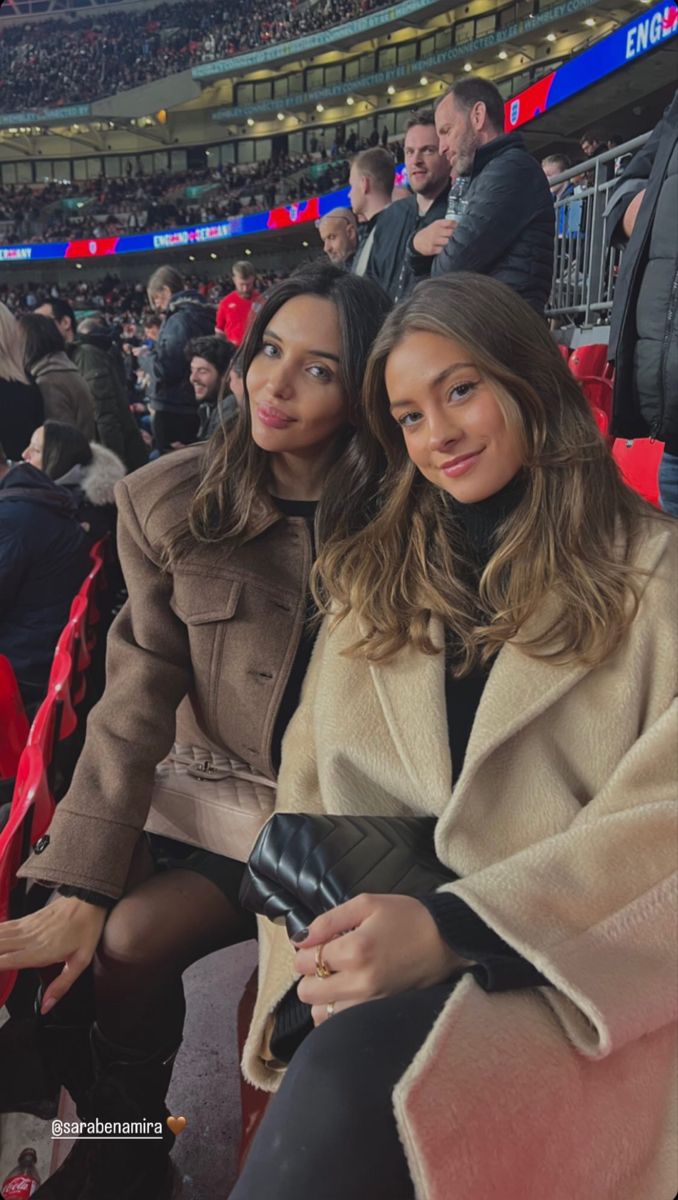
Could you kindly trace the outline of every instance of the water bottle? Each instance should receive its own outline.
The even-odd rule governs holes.
[[[455,180],[450,189],[445,217],[446,220],[452,220],[458,223],[462,219],[466,212],[468,207],[468,200],[465,196],[469,182],[469,178],[464,176],[458,176]]]

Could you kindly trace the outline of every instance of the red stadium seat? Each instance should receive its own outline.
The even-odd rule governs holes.
[[[91,662],[91,654],[88,642],[88,633],[87,624],[88,608],[87,599],[79,593],[73,601],[69,616],[69,623],[73,628],[73,644],[72,648],[73,666],[72,693],[73,704],[78,706],[84,698],[86,687],[86,674]]]
[[[613,443],[612,454],[628,486],[640,494],[650,503],[659,507],[658,474],[665,443],[649,439],[641,439],[629,440],[618,438]]]
[[[608,347],[602,343],[577,347],[569,357],[568,364],[570,371],[580,384],[593,411],[601,431],[606,433],[607,429],[603,430],[594,410],[599,409],[606,415],[608,428],[612,413],[612,405],[614,372],[607,359]]]
[[[51,668],[48,687],[48,693],[56,696],[59,707],[58,736],[60,740],[70,736],[75,730],[77,726],[77,716],[74,710],[71,689],[73,670],[73,661],[70,649],[57,647]],[[69,641],[74,642],[74,636],[73,627],[69,625],[64,632],[69,632]]]
[[[0,655],[0,779],[10,779],[15,776],[20,756],[28,738],[29,724],[13,669],[9,661],[4,655]]]
[[[59,704],[57,696],[51,691],[41,704],[32,722],[28,737],[28,744],[38,747],[42,755],[46,768],[50,767],[54,754],[57,737],[57,729],[59,710]]]
[[[85,597],[87,602],[87,626],[91,627],[99,623],[100,615],[95,598],[96,591],[103,586],[103,575],[104,561],[101,554],[93,555],[93,551],[101,544],[97,543],[91,552],[93,565],[81,587],[78,594]]]
[[[558,344],[558,349],[565,362],[568,364],[571,352],[570,349],[567,345],[562,344]]]
[[[47,780],[45,764],[40,748],[36,745],[27,745],[22,753],[17,769],[16,781],[8,823],[0,833],[0,923],[20,914],[20,907],[16,905],[16,893],[23,888],[22,884],[17,885],[17,870],[39,838],[43,836],[49,826],[54,810],[54,806]],[[5,1003],[12,991],[17,977],[17,971],[0,971],[0,1007]]]
[[[568,361],[569,368],[574,376],[579,379],[586,377],[605,377],[608,372],[608,344],[591,344],[580,346],[572,351]]]

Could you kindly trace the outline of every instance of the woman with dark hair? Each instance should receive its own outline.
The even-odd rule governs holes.
[[[316,582],[328,618],[321,632],[298,711],[286,735],[276,803],[285,812],[434,818],[436,854],[451,880],[421,895],[359,895],[317,917],[289,943],[284,926],[264,922],[258,1000],[242,1066],[251,1083],[279,1093],[269,1107],[231,1199],[418,1200],[482,1200],[497,1196],[536,1200],[663,1200],[676,1194],[675,1111],[676,981],[676,722],[678,529],[627,488],[543,322],[505,284],[461,273],[424,284],[389,317],[372,351],[363,391],[367,421],[388,459],[375,519],[347,539],[341,530],[321,547]],[[285,863],[288,881],[300,877],[294,844]]]
[[[115,486],[126,474],[125,464],[112,451],[95,443],[90,443],[76,427],[63,422],[49,420],[34,431],[29,444],[23,452],[22,458],[44,472],[51,479],[69,490],[76,502],[80,521],[93,543],[107,534],[114,535],[116,522]]]
[[[61,895],[41,913],[0,927],[0,968],[65,963],[44,993],[38,1029],[43,1045],[49,1028],[48,1072],[65,1080],[81,1115],[162,1122],[163,1141],[79,1143],[57,1175],[36,1194],[110,1200],[169,1196],[171,1188],[164,1100],[184,1022],[183,972],[190,963],[219,948],[254,935],[254,920],[239,908],[238,894],[244,859],[272,804],[283,733],[296,706],[314,640],[308,582],[316,547],[339,528],[347,535],[364,523],[383,463],[378,448],[365,432],[360,409],[360,388],[370,346],[390,306],[378,285],[323,264],[303,269],[273,289],[258,312],[242,349],[247,400],[238,417],[217,430],[210,442],[185,449],[128,477],[117,488],[119,552],[130,597],[109,635],[106,692],[88,720],[87,739],[70,790],[60,803],[50,830],[23,871],[59,888]],[[0,1111],[25,1084],[28,1056],[16,1037],[3,1058]],[[90,1032],[68,990],[92,961],[96,1009],[91,1036],[94,1053],[93,1080],[88,1048]],[[142,835],[145,826],[156,830],[150,842]]]
[[[41,314],[34,313],[21,316],[19,321],[25,340],[25,367],[37,385],[43,397],[45,417],[75,425],[89,442],[95,437],[94,405],[90,390],[81,374],[66,352],[64,340],[54,320]]]

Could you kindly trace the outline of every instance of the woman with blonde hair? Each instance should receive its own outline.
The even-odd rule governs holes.
[[[363,392],[368,422],[388,460],[376,516],[361,532],[326,543],[317,563],[317,589],[327,611],[299,708],[286,734],[276,807],[293,813],[435,818],[435,851],[450,880],[422,895],[358,894],[317,917],[289,943],[284,927],[263,922],[260,991],[243,1063],[249,1080],[279,1094],[270,1106],[231,1200],[319,1195],[328,1200],[483,1200],[492,1196],[539,1200],[667,1200],[676,1193],[675,1096],[676,744],[678,534],[675,525],[627,490],[547,330],[522,299],[496,280],[461,274],[423,284],[387,320],[370,357]],[[299,878],[293,847],[281,866],[286,882]]]
[[[16,461],[20,459],[23,450],[30,439],[33,430],[43,422],[43,402],[41,393],[35,384],[29,382],[24,365],[25,345],[25,336],[19,324],[6,306],[0,302],[0,441],[9,460]]]

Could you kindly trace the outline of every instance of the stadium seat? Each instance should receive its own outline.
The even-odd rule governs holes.
[[[608,344],[591,344],[580,346],[573,351],[569,357],[568,364],[572,373],[579,379],[586,377],[605,377],[608,370]]]
[[[96,591],[105,586],[104,567],[105,562],[104,555],[107,538],[103,538],[94,544],[90,551],[90,558],[92,562],[92,566],[78,593],[87,599],[87,625],[89,630],[101,621],[100,614],[95,597]],[[93,648],[94,641],[90,635],[88,643],[89,649]]]
[[[52,817],[54,806],[47,780],[45,762],[39,746],[29,744],[24,749],[19,761],[9,821],[0,834],[0,922],[19,916],[25,888],[17,879],[18,868],[36,843],[46,832]],[[17,978],[17,970],[0,972],[0,1007],[5,1004],[13,989]]]
[[[607,359],[608,349],[607,344],[594,344],[577,347],[569,357],[568,364],[570,371],[580,384],[592,409],[600,430],[606,433],[607,429],[603,430],[594,410],[599,409],[606,415],[608,428],[611,421],[614,372]]]
[[[91,649],[88,643],[88,631],[87,624],[88,608],[87,599],[79,593],[73,600],[69,616],[69,623],[73,628],[73,638],[72,655],[73,661],[72,694],[73,705],[78,706],[84,698],[86,689],[86,673],[91,661]]]
[[[0,778],[5,779],[14,778],[21,753],[28,739],[29,725],[13,669],[9,661],[4,655],[0,655]]]
[[[57,737],[57,724],[59,708],[58,697],[52,692],[47,695],[38,709],[30,727],[27,744],[37,746],[41,751],[46,768],[50,767],[54,754]]]
[[[51,668],[47,692],[55,695],[59,706],[58,739],[62,740],[70,736],[75,730],[77,726],[77,716],[74,709],[71,688],[73,669],[73,660],[70,648],[57,647]],[[65,632],[70,633],[71,648],[74,643],[74,637],[73,626],[67,625]]]
[[[658,507],[659,500],[658,474],[665,443],[649,439],[628,440],[618,437],[613,443],[612,454],[628,486],[640,494],[650,503]]]
[[[263,1116],[270,1098],[270,1094],[251,1086],[241,1073],[240,1080],[241,1102],[241,1134],[239,1150],[238,1169],[241,1173],[252,1142]],[[257,993],[258,974],[255,970],[246,985],[238,1006],[237,1019],[237,1027],[239,1056],[241,1056],[253,1014]]]

